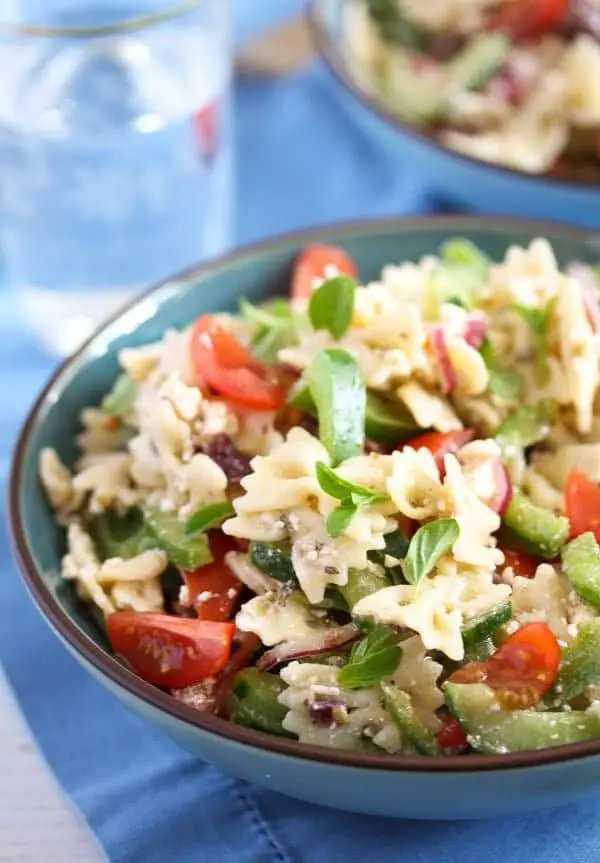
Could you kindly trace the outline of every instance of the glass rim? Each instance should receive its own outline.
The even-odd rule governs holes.
[[[166,21],[182,16],[201,6],[206,0],[180,0],[176,2],[171,0],[164,9],[158,11],[136,16],[120,21],[103,25],[73,27],[9,22],[0,18],[0,34],[37,38],[94,38],[141,30]]]

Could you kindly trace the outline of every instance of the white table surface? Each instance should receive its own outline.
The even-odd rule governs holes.
[[[0,667],[0,863],[104,863],[106,858],[90,831],[66,798],[37,750]]]

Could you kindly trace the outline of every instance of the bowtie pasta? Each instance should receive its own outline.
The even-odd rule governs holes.
[[[600,87],[600,3],[596,0],[516,0],[426,0],[347,0],[345,7],[345,55],[350,72],[363,86],[377,93],[400,119],[419,127],[448,146],[468,156],[535,174],[547,173],[597,182],[600,176]]]
[[[239,314],[204,315],[183,332],[169,332],[156,344],[121,351],[122,374],[100,405],[83,410],[78,459],[70,469],[51,448],[40,453],[39,472],[49,502],[67,533],[62,572],[107,632],[114,650],[146,681],[169,691],[181,702],[252,728],[312,744],[364,752],[436,756],[542,748],[600,735],[600,353],[599,273],[593,266],[575,261],[562,269],[545,239],[509,249],[498,264],[467,240],[455,239],[420,261],[386,265],[375,283],[361,283],[352,258],[336,247],[308,247],[296,263],[291,295],[256,306],[242,299]]]

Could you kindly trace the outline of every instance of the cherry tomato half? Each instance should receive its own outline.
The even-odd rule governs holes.
[[[444,469],[444,459],[445,455],[454,453],[471,440],[474,435],[474,431],[469,429],[460,429],[445,433],[434,431],[424,433],[409,441],[407,445],[415,449],[424,448],[429,449],[434,456],[435,460],[441,473]]]
[[[125,659],[137,674],[144,680],[155,685],[170,688],[182,688],[192,685],[215,675],[225,667],[230,657],[232,640],[235,629],[234,624],[183,618],[157,613],[144,613],[124,611],[111,614],[107,619],[108,635],[114,651]]]
[[[230,618],[237,604],[243,586],[225,563],[224,556],[229,551],[237,549],[236,541],[219,531],[213,531],[210,535],[210,546],[213,558],[212,562],[193,571],[181,572],[188,588],[190,605],[193,605],[200,619],[216,621],[224,621]]]
[[[570,12],[570,0],[505,0],[499,11],[493,14],[490,23],[491,28],[503,30],[508,36],[517,41],[533,40],[558,27],[564,22]]]
[[[574,538],[586,532],[593,532],[596,538],[600,542],[600,487],[580,470],[574,467],[569,473],[565,486],[565,502],[566,514],[571,524],[571,537]]]
[[[303,299],[311,296],[315,279],[324,279],[327,266],[335,266],[339,272],[356,278],[358,274],[356,265],[352,258],[342,249],[334,246],[322,245],[310,245],[297,258],[293,274],[291,294],[292,299]]]
[[[502,548],[505,560],[500,569],[511,567],[515,575],[527,578],[533,578],[542,560],[537,558],[533,555],[521,550]]]
[[[208,386],[215,390],[223,399],[235,406],[261,411],[277,410],[285,402],[285,392],[277,382],[267,380],[268,370],[257,361],[248,350],[229,333],[210,315],[204,315],[197,321],[192,330],[190,345],[192,360],[200,386]]]
[[[511,709],[522,709],[535,705],[555,682],[559,669],[561,654],[557,639],[547,624],[540,622],[534,622],[522,626],[504,642],[490,659],[485,662],[477,662],[469,663],[452,674],[450,680],[456,683],[476,683],[483,682],[495,690],[497,697],[504,707]]]

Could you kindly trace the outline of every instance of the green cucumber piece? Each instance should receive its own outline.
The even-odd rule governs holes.
[[[390,402],[368,391],[366,398],[365,421],[365,433],[367,438],[377,443],[392,446],[414,437],[421,430],[408,410],[404,405]],[[289,394],[287,401],[289,405],[303,412],[313,416],[317,414],[316,407],[307,384],[302,379],[295,384]]]
[[[480,641],[465,648],[464,663],[471,662],[484,662],[490,658],[495,653],[497,648],[491,636]],[[460,667],[459,663],[456,667]]]
[[[234,723],[279,736],[295,737],[281,726],[287,712],[287,708],[279,703],[278,696],[287,688],[282,680],[276,675],[260,671],[255,668],[247,668],[237,674],[234,679],[228,703],[229,718]]]
[[[557,416],[558,404],[554,399],[544,398],[533,404],[523,406],[512,412],[496,430],[495,438],[502,450],[509,453],[517,449],[525,449],[544,440],[548,435]]]
[[[145,523],[149,533],[155,541],[155,545],[164,550],[173,565],[185,571],[192,571],[211,562],[212,558],[207,535],[202,533],[191,535],[186,534],[186,523],[179,520],[176,514],[164,512],[155,506],[146,506],[143,510]]]
[[[472,747],[478,752],[500,754],[548,748],[580,741],[600,736],[600,717],[581,712],[543,712],[532,710],[507,711],[500,706],[492,690],[484,684],[455,684],[447,682],[444,687],[447,706],[460,723]]]
[[[510,40],[501,33],[488,33],[471,39],[463,49],[451,59],[448,65],[452,81],[461,89],[476,90],[482,89],[501,67],[507,59],[511,46]]]
[[[347,584],[339,587],[339,589],[350,610],[363,598],[391,585],[382,568],[373,566],[372,568],[358,569],[349,568]]]
[[[250,544],[249,554],[251,562],[262,571],[279,582],[288,583],[297,583],[296,575],[290,558],[289,545],[278,543],[271,543],[260,541],[255,541]]]
[[[560,671],[557,679],[547,698],[548,703],[555,705],[567,703],[577,696],[582,694],[589,686],[595,686],[600,684],[600,617],[581,624],[577,635],[563,652]]]
[[[510,602],[505,602],[488,611],[469,620],[464,624],[461,631],[465,648],[470,647],[477,644],[485,639],[493,637],[498,630],[512,618],[512,607]]]
[[[102,410],[109,415],[115,417],[122,419],[128,416],[132,412],[138,392],[138,385],[126,374],[122,374],[117,379],[110,393],[106,395],[102,403]]]
[[[99,555],[102,560],[113,558],[129,559],[136,556],[142,552],[157,545],[149,535],[141,510],[135,508],[130,510],[124,515],[120,515],[113,510],[108,510],[96,517],[90,522],[89,529]]]
[[[409,742],[420,755],[435,756],[442,753],[434,733],[424,725],[422,721],[415,715],[410,696],[392,684],[381,683],[381,688],[383,692],[385,708],[400,731],[403,738]]]
[[[378,29],[381,39],[386,42],[420,51],[425,49],[427,42],[427,36],[426,31],[408,18],[404,13],[397,0],[366,0],[366,8],[369,16]]]
[[[594,606],[600,607],[600,549],[593,533],[589,532],[579,536],[563,547],[561,554],[563,569],[569,581],[578,595]]]
[[[305,373],[312,397],[317,408],[319,427],[319,437],[331,456],[333,468],[347,459],[362,453],[364,443],[365,430],[366,389],[356,360],[345,350],[336,348],[322,350],[313,360]]]
[[[561,549],[568,540],[570,532],[570,525],[568,519],[562,516],[557,516],[547,510],[533,504],[522,492],[515,490],[513,497],[503,517],[504,524],[518,537],[525,550],[546,559],[552,559],[558,556]]]

